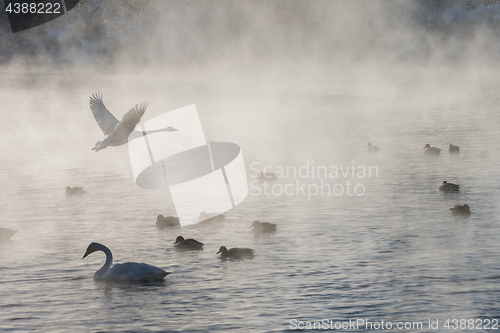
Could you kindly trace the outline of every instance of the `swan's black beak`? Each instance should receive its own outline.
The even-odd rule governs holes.
[[[87,250],[82,258],[82,260],[91,253],[88,249]]]
[[[220,249],[219,252],[215,253],[217,254],[221,253]]]

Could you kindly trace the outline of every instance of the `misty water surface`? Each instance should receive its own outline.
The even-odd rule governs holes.
[[[499,157],[498,70],[500,6],[493,1],[417,1],[329,2],[321,1],[232,2],[88,1],[66,16],[35,29],[12,35],[4,12],[0,13],[0,72],[0,111],[3,126],[0,132],[0,227],[17,230],[10,243],[0,245],[0,331],[12,332],[278,332],[295,330],[293,322],[366,320],[423,323],[423,331],[444,331],[446,319],[499,319],[499,269]],[[150,102],[142,122],[174,109],[195,103],[208,141],[230,141],[240,145],[248,172],[249,194],[242,204],[227,212],[225,221],[158,230],[155,225],[157,214],[176,215],[169,190],[144,190],[134,183],[127,146],[110,147],[95,154],[90,148],[104,138],[89,109],[90,94],[102,91],[106,107],[119,119],[133,106],[145,100]],[[96,282],[91,278],[106,260],[100,252],[81,260],[89,243],[96,241],[109,246],[116,262],[146,262],[171,272],[160,285],[114,286]],[[287,174],[267,186],[255,182],[256,169],[310,170],[306,176]],[[215,253],[222,246],[255,248],[254,260],[221,261]],[[203,241],[206,250],[194,253],[175,253],[172,243],[178,235]],[[331,195],[299,191],[324,185],[346,187],[348,182],[363,193]],[[254,236],[249,227],[255,219],[279,224],[275,234]],[[451,217],[447,207],[468,203],[472,210],[471,218]],[[313,175],[313,167],[353,171],[337,177]],[[444,194],[437,189],[444,180],[462,185],[459,193]],[[442,149],[440,158],[424,159],[423,148],[427,143]],[[86,196],[67,198],[64,194],[66,186],[84,186]],[[452,159],[445,150],[449,144],[460,145],[460,156]],[[379,147],[379,154],[369,156],[364,149],[368,141]],[[428,329],[429,320],[440,322],[439,330]],[[369,177],[357,172],[364,169],[377,170]]]
[[[282,331],[290,328],[290,319],[308,320],[363,318],[389,321],[497,317],[496,299],[498,287],[496,217],[498,213],[497,164],[497,116],[490,110],[495,103],[495,77],[487,74],[472,82],[466,71],[458,74],[451,68],[441,68],[440,76],[425,68],[401,68],[387,78],[371,67],[349,72],[348,79],[337,79],[330,73],[318,74],[318,81],[280,83],[289,77],[277,71],[274,82],[267,81],[265,90],[256,82],[239,76],[235,85],[215,76],[182,81],[155,77],[151,74],[135,77],[37,72],[28,74],[11,73],[9,85],[3,83],[5,128],[2,132],[2,226],[18,230],[11,243],[1,247],[2,328],[6,330],[81,331],[212,331],[229,330]],[[175,214],[168,190],[143,190],[134,184],[126,146],[108,148],[98,153],[89,151],[101,134],[87,106],[92,88],[101,88],[107,107],[119,118],[129,107],[146,98],[151,101],[145,119],[195,101],[208,139],[235,142],[241,145],[251,182],[255,174],[250,166],[297,167],[306,165],[346,167],[377,166],[378,177],[325,178],[324,182],[363,184],[365,195],[319,195],[308,198],[302,195],[257,195],[253,187],[243,203],[227,213],[226,221],[164,230],[155,228],[156,214]],[[113,287],[92,281],[93,272],[101,266],[105,257],[97,253],[80,262],[87,245],[94,240],[106,244],[114,252],[115,262],[136,261],[157,265],[172,272],[161,285]],[[240,262],[220,262],[215,253],[220,245],[255,248],[256,259]],[[176,253],[171,244],[179,234],[204,241],[205,251],[198,253]],[[440,158],[426,160],[422,149],[426,142],[444,149],[450,142],[461,146],[461,157],[452,160],[444,150]],[[247,227],[256,219],[278,223],[277,233],[256,238]],[[449,216],[447,207],[468,202],[474,215],[467,219]],[[462,185],[461,193],[444,195],[437,188],[444,179]],[[84,197],[66,198],[63,191],[66,186],[83,186],[88,192]],[[369,157],[363,148],[369,140],[380,147],[379,155]],[[298,178],[301,184],[320,184],[320,177]],[[275,182],[283,187],[298,180],[284,177]],[[140,81],[140,89],[121,88]],[[295,89],[293,83],[308,85],[310,89]],[[26,84],[36,76],[38,83]]]

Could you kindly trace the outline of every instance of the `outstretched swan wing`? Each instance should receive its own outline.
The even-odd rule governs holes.
[[[135,128],[138,123],[145,112],[148,105],[148,101],[144,101],[140,105],[137,105],[124,115],[122,119],[116,126],[114,133],[114,137],[117,141],[121,139],[128,140],[129,135]]]
[[[116,127],[119,122],[110,112],[105,106],[103,102],[101,93],[97,92],[90,97],[90,108],[99,126],[106,136],[112,134]]]

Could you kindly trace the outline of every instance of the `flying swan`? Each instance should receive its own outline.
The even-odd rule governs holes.
[[[109,146],[119,146],[128,142],[130,133],[132,133],[137,137],[145,135],[164,131],[169,132],[177,131],[177,129],[171,127],[145,132],[135,130],[136,126],[145,112],[149,102],[144,101],[134,107],[124,115],[121,121],[120,121],[110,113],[103,103],[102,94],[96,93],[90,97],[90,108],[99,126],[107,137],[102,141],[98,141],[93,149],[97,152]]]
[[[166,275],[171,274],[160,268],[150,265],[142,263],[128,262],[121,264],[117,264],[112,267],[113,259],[111,251],[105,246],[99,243],[93,242],[88,247],[82,259],[83,259],[92,253],[98,251],[103,251],[106,255],[106,262],[94,275],[94,280],[99,281],[125,283],[145,283],[162,281]]]

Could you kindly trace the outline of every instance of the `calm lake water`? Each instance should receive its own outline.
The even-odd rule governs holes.
[[[312,68],[308,71],[263,68],[228,76],[213,71],[197,74],[146,73],[134,75],[87,73],[75,71],[9,71],[2,75],[0,96],[3,127],[0,133],[1,227],[19,230],[10,243],[0,246],[0,332],[38,331],[43,332],[268,332],[295,331],[313,321],[361,319],[376,322],[423,322],[421,332],[449,331],[443,326],[447,319],[485,320],[500,319],[499,214],[499,152],[498,76],[491,69],[446,67],[438,68],[363,66],[350,70]],[[271,183],[266,196],[262,184],[254,182],[245,201],[227,213],[225,221],[158,230],[155,224],[157,214],[176,215],[168,190],[144,190],[135,185],[126,146],[108,148],[97,153],[90,150],[103,137],[89,109],[88,99],[95,90],[103,92],[105,105],[118,118],[143,99],[151,101],[142,121],[183,106],[196,104],[208,140],[235,142],[242,148],[250,183],[256,168],[310,170],[310,174],[299,178],[289,174]],[[109,246],[117,263],[131,261],[150,263],[171,272],[162,284],[119,286],[95,282],[92,277],[106,260],[100,252],[81,260],[88,244],[95,241]],[[242,261],[221,261],[216,253],[221,246],[255,248],[255,259]],[[179,234],[205,242],[205,251],[177,253],[171,244]],[[278,223],[277,233],[256,237],[248,227],[255,220]],[[469,203],[473,214],[468,218],[450,216],[448,206]],[[439,158],[425,160],[422,149],[426,143],[443,149]],[[460,192],[446,195],[437,189],[444,180],[462,185]],[[325,183],[345,191],[342,195],[314,193],[315,187]],[[83,186],[88,193],[81,197],[65,198],[65,186]],[[339,171],[339,177],[312,175],[313,165]],[[461,146],[461,156],[452,159],[445,148],[451,143]],[[363,150],[368,141],[380,148],[378,155],[370,156]],[[347,195],[347,181],[358,189],[364,195]],[[357,172],[371,166],[373,174],[365,177]],[[428,321],[439,321],[439,330],[429,329]],[[344,177],[340,170],[357,170]],[[278,192],[288,185],[289,195]]]

